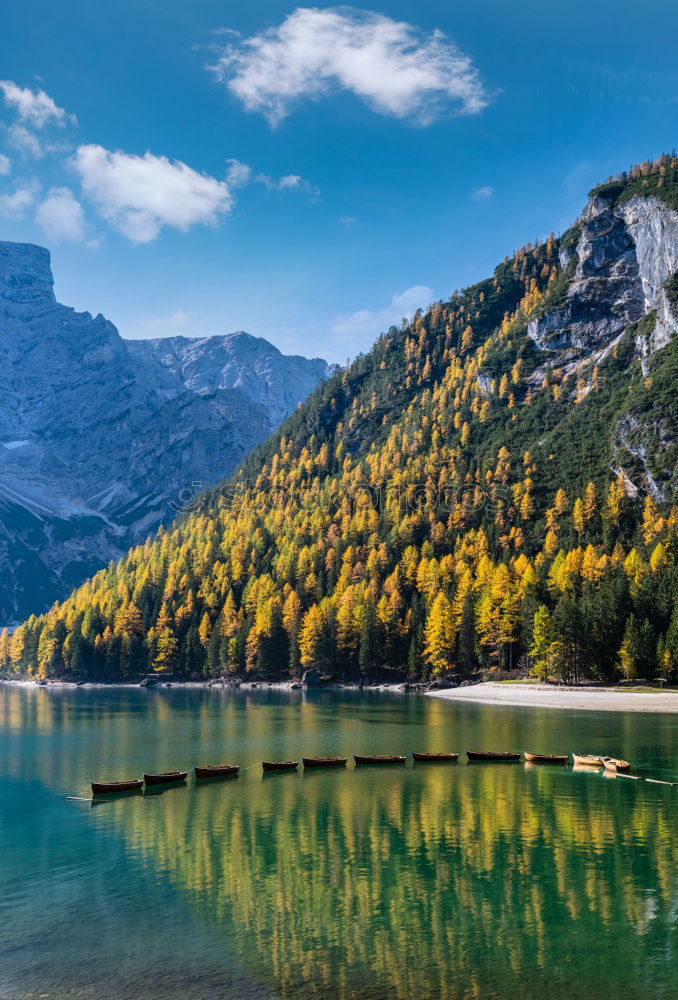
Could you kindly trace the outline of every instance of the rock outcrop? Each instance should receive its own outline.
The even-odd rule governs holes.
[[[581,233],[573,255],[569,251],[561,255],[561,265],[574,268],[564,301],[551,311],[529,323],[528,334],[542,349],[551,350],[575,349],[580,359],[607,348],[628,326],[657,309],[657,326],[639,349],[645,356],[665,344],[676,325],[662,291],[664,284],[678,269],[678,213],[656,198],[635,198],[617,205],[613,198],[595,194],[589,200],[581,219]]]
[[[225,478],[257,443],[261,442],[329,372],[325,361],[285,356],[266,341],[243,333],[192,340],[187,338],[126,342],[104,316],[77,312],[56,302],[48,250],[33,245],[0,242],[0,625],[40,611],[95,571],[176,515],[186,497]]]

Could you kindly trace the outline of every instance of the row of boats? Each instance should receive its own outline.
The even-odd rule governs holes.
[[[161,773],[144,773],[141,778],[125,781],[91,782],[92,795],[137,791],[143,788],[186,782],[188,771],[175,771]],[[302,757],[301,760],[277,761],[261,761],[264,772],[296,770],[301,762],[304,769],[342,767],[347,765],[348,757]],[[573,754],[572,755],[575,766],[605,769],[619,773],[627,772],[631,767],[627,762],[616,758]],[[197,781],[216,779],[234,778],[240,773],[239,765],[223,765],[194,766],[194,773]],[[493,752],[465,751],[469,762],[519,762],[523,755],[519,752]],[[401,755],[354,755],[355,766],[384,765],[404,765],[408,757]],[[459,757],[458,753],[439,753],[415,752],[411,756],[416,763],[455,763]],[[567,765],[569,761],[569,755],[549,755],[524,752],[524,758],[527,763]]]

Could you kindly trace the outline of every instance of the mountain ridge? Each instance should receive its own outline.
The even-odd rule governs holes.
[[[269,432],[273,432],[292,410],[308,393],[308,377],[315,375],[320,382],[332,370],[332,366],[320,358],[308,359],[298,355],[286,355],[264,338],[253,336],[243,330],[228,334],[199,337],[176,336],[161,338],[125,340],[133,358],[147,365],[152,362],[168,377],[162,388],[169,392],[172,378],[175,387],[207,396],[224,389],[242,389],[250,396],[266,403],[270,413]]]

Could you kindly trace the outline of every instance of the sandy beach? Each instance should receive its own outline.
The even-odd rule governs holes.
[[[630,711],[664,713],[678,713],[678,692],[653,693],[626,691],[610,688],[582,688],[578,689],[560,688],[537,684],[506,684],[487,682],[467,687],[427,692],[428,696],[456,700],[501,705],[603,711]]]

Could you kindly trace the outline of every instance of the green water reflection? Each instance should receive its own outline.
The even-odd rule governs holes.
[[[0,876],[0,996],[174,997],[395,998],[583,997],[668,998],[678,994],[677,789],[551,767],[454,765],[262,775],[256,761],[306,754],[375,753],[475,748],[528,749],[540,752],[609,751],[631,759],[641,773],[672,777],[678,767],[678,738],[674,717],[507,708],[375,695],[161,690],[58,691],[6,688],[0,690],[0,754],[4,777]],[[85,793],[90,778],[131,778],[144,770],[184,768],[196,763],[239,762],[245,769],[238,780],[95,805],[65,802],[64,795]]]

